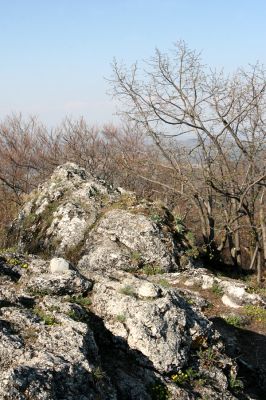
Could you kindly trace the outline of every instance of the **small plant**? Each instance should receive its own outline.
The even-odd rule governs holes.
[[[200,379],[195,379],[194,383],[193,381],[194,385],[194,386],[199,387],[205,386],[208,381],[208,379],[204,378],[198,378]]]
[[[161,224],[163,221],[162,217],[160,215],[156,214],[152,214],[150,217],[151,220],[157,224]]]
[[[69,317],[75,321],[80,322],[84,322],[84,316],[77,312],[77,311],[73,309],[67,312],[69,313],[67,313],[68,317]]]
[[[49,311],[54,312],[54,311],[59,312],[60,312],[60,307],[59,306],[51,305],[53,306],[49,306]]]
[[[131,254],[131,261],[137,263],[139,263],[141,261],[142,257],[141,253],[137,251],[133,251]]]
[[[210,347],[205,350],[201,349],[197,352],[197,354],[204,367],[208,368],[212,366],[216,365],[219,363],[220,359],[219,355],[216,350]]]
[[[45,219],[46,226],[50,226],[53,220],[54,216],[54,214],[57,210],[59,206],[59,202],[58,201],[54,201],[50,203],[49,203],[46,207],[43,214],[43,219]]]
[[[237,315],[227,315],[229,316],[225,316],[224,319],[227,323],[228,324],[229,324],[236,327],[241,327],[245,325],[246,323],[242,317]]]
[[[215,305],[208,300],[207,302],[203,307],[203,309],[212,309],[214,306]]]
[[[151,397],[152,400],[166,400],[170,399],[170,397],[169,392],[167,388],[162,382],[158,380],[157,382],[149,386],[149,393]]]
[[[222,296],[224,294],[223,289],[217,282],[214,282],[211,289],[213,293],[217,296]]]
[[[123,314],[118,314],[116,317],[117,321],[123,324],[124,324],[126,320],[126,316]]]
[[[170,287],[170,283],[165,279],[161,278],[162,279],[159,279],[157,283],[161,286],[165,288],[169,288]]]
[[[34,213],[32,212],[25,216],[25,217],[23,221],[23,224],[26,229],[30,227],[31,225],[35,223],[37,219],[37,215]]]
[[[9,258],[7,261],[8,265],[17,266],[19,263],[19,261],[15,258]]]
[[[23,262],[16,258],[10,258],[7,260],[7,264],[11,266],[17,266],[21,268],[27,269],[29,267],[28,264]]]
[[[229,381],[229,385],[231,389],[235,392],[239,392],[243,390],[244,388],[244,384],[242,380],[237,378],[238,377],[234,374],[231,374]]]
[[[143,273],[147,275],[152,275],[163,274],[165,271],[159,266],[150,264],[146,264],[142,269]]]
[[[266,296],[266,289],[265,287],[251,286],[250,286],[245,290],[249,293],[254,294],[258,294],[264,296]]]
[[[194,300],[191,298],[189,298],[186,300],[189,305],[195,305],[196,304]]]
[[[4,248],[0,249],[0,254],[12,253],[16,253],[17,251],[17,247],[16,246],[12,247]]]
[[[249,305],[245,305],[244,308],[246,315],[258,322],[266,322],[266,309],[258,306]]]
[[[192,246],[192,247],[186,250],[185,253],[186,256],[191,258],[196,259],[198,258],[200,254],[198,248],[196,246]]]
[[[130,255],[130,264],[131,264],[129,269],[127,270],[132,273],[136,273],[138,270],[143,264],[142,254],[140,252],[136,251],[132,251]]]
[[[191,368],[189,368],[184,371],[179,371],[175,374],[171,376],[171,380],[178,385],[182,386],[190,384],[198,377],[198,372],[197,372]]]
[[[129,296],[135,297],[136,295],[134,289],[133,290],[132,286],[128,285],[126,286],[125,286],[122,288],[121,288],[119,292],[122,294]]]
[[[95,381],[100,381],[104,379],[106,375],[104,371],[99,366],[97,367],[93,369],[92,369],[91,373],[94,380]]]
[[[73,296],[68,298],[68,300],[70,303],[74,303],[80,305],[84,307],[87,307],[91,305],[92,303],[91,299],[88,297],[84,297],[81,295],[75,296],[75,295]]]
[[[195,246],[195,238],[194,234],[190,231],[188,231],[187,233],[186,231],[185,237],[188,242],[191,246]]]
[[[35,297],[42,297],[50,294],[50,291],[47,289],[43,289],[39,288],[41,289],[33,288],[28,288],[28,292],[31,293],[29,294]]]
[[[175,231],[179,234],[183,234],[185,230],[185,228],[183,220],[180,216],[176,216],[175,219]]]
[[[49,325],[49,326],[58,324],[58,322],[54,316],[55,315],[45,313],[42,309],[38,308],[34,308],[34,313],[43,321],[45,325]]]
[[[118,200],[111,204],[111,208],[117,209],[127,209],[134,206],[136,202],[136,199],[134,195],[126,193],[125,193],[121,195]],[[103,203],[105,200],[105,202],[109,203],[110,200],[108,196],[107,196],[104,201],[104,196],[103,197]]]

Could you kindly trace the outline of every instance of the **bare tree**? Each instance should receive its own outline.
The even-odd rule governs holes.
[[[261,270],[261,259],[263,237],[261,225],[257,220],[257,209],[261,192],[265,186],[266,179],[265,154],[265,70],[258,64],[246,71],[241,69],[231,76],[227,76],[222,72],[210,71],[202,64],[200,55],[188,48],[184,42],[178,42],[173,52],[168,55],[156,50],[154,57],[145,63],[145,67],[140,71],[135,63],[129,70],[114,61],[113,66],[114,77],[111,81],[113,93],[122,103],[122,114],[142,132],[152,139],[176,177],[175,184],[171,189],[184,197],[189,197],[199,212],[204,240],[211,250],[224,247],[226,240],[229,244],[235,265],[241,265],[241,242],[240,233],[243,219],[247,221],[255,242],[254,252],[258,246],[257,254],[258,270]],[[217,246],[214,239],[217,226],[217,212],[215,218],[213,210],[218,207],[224,219],[222,242]],[[178,151],[178,143],[179,139],[193,141],[194,147],[187,149],[185,156]]]

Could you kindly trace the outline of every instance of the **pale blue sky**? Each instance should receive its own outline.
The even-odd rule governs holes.
[[[25,115],[37,114],[43,122],[51,126],[61,121],[66,114],[75,117],[84,115],[90,124],[109,122],[113,121],[114,105],[106,93],[109,87],[104,79],[112,74],[110,64],[114,56],[128,64],[138,59],[147,58],[152,55],[155,47],[164,50],[171,48],[174,42],[181,39],[186,41],[190,48],[202,51],[203,61],[213,67],[225,67],[229,72],[237,67],[260,61],[266,63],[265,45],[266,37],[266,0],[87,0],[0,0],[0,51],[0,119],[12,112],[21,112]]]

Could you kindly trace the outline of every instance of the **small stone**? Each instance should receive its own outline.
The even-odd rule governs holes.
[[[223,304],[224,304],[229,307],[234,308],[238,308],[242,307],[231,299],[230,298],[230,297],[225,294],[224,296],[223,294],[221,301],[222,299]]]
[[[214,277],[207,275],[202,275],[202,289],[211,289],[215,281]]]
[[[187,279],[184,283],[185,286],[194,286],[194,285],[198,284],[198,279],[194,278],[189,278],[191,279]]]
[[[139,297],[148,298],[155,298],[159,297],[159,288],[156,287],[156,286],[149,282],[146,282],[140,286],[138,290],[138,293]]]
[[[63,273],[67,271],[69,271],[70,267],[69,262],[62,258],[52,258],[50,262],[50,271],[53,273]]]

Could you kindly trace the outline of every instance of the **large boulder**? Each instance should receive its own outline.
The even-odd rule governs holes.
[[[126,341],[130,348],[137,350],[144,356],[140,360],[145,366],[154,368],[161,373],[169,373],[183,368],[186,364],[191,349],[199,337],[207,342],[213,334],[210,322],[200,314],[195,312],[185,300],[175,290],[167,289],[124,273],[113,274],[113,279],[103,279],[95,284],[92,299],[92,310],[105,321],[106,328],[119,340]]]
[[[95,179],[83,169],[70,162],[57,168],[49,180],[30,195],[29,199],[11,228],[10,238],[17,240],[21,251],[38,254],[62,256],[74,262],[80,259],[81,255],[86,256],[86,263],[92,269],[101,270],[119,269],[136,270],[146,265],[150,265],[163,271],[178,270],[180,252],[185,245],[178,240],[172,215],[163,205],[138,199],[133,193],[110,187],[105,182]]]

